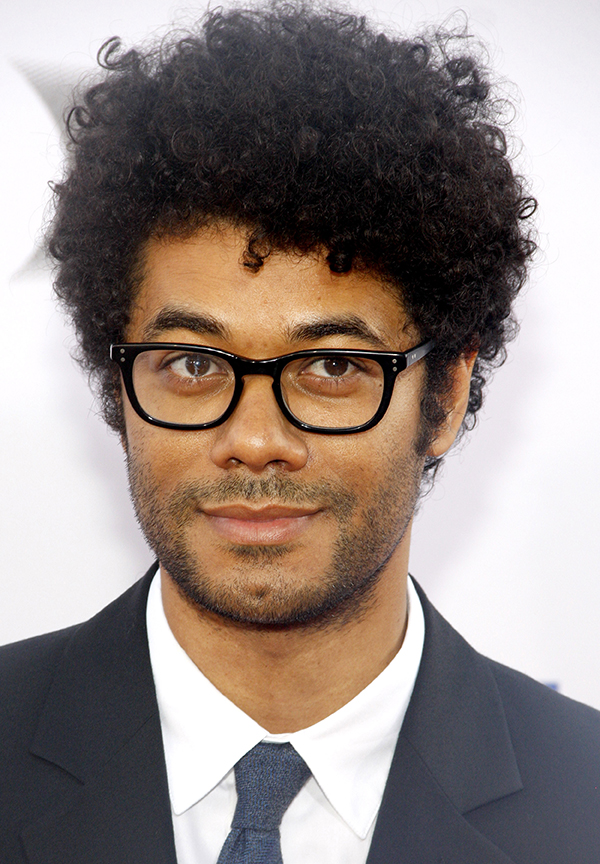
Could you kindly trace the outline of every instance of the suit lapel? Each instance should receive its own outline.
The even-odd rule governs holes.
[[[22,840],[30,861],[36,864],[176,864],[161,731],[148,652],[145,624],[145,601],[154,567],[144,580],[88,622],[76,630],[67,647],[48,694],[31,748],[31,754],[59,766],[72,777],[71,791],[58,800],[49,801],[45,816],[23,829]]]
[[[515,864],[512,860],[473,828],[454,806],[407,741],[401,737],[398,744],[368,858],[366,864]]]
[[[464,816],[471,810],[520,791],[522,785],[499,693],[487,662],[471,648],[435,610],[420,591],[426,621],[426,637],[422,661],[412,698],[400,735],[378,819],[367,864],[512,864],[512,860],[473,827]]]

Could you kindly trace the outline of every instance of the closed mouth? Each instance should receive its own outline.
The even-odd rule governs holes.
[[[202,507],[202,512],[209,516],[231,519],[264,522],[282,519],[291,519],[314,515],[319,512],[321,508],[304,508],[270,505],[260,508],[251,508],[246,505],[228,505],[217,507]]]
[[[272,505],[254,508],[243,505],[224,505],[215,507],[206,507],[201,510],[212,530],[222,538],[237,545],[279,545],[288,543],[299,538],[312,525],[315,518],[323,511],[319,508],[308,508]]]

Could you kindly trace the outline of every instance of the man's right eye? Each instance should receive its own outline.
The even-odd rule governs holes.
[[[172,361],[168,364],[172,373],[184,377],[199,377],[208,374],[210,369],[211,363],[210,358],[204,355],[192,354],[186,354]]]
[[[194,353],[182,353],[174,354],[172,353],[165,356],[160,363],[159,370],[167,370],[174,375],[183,379],[197,379],[205,377],[209,375],[220,375],[227,374],[227,369],[215,358],[209,355]]]

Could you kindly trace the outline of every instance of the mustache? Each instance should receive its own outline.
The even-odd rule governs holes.
[[[180,516],[185,513],[190,514],[203,505],[212,504],[231,504],[243,501],[256,503],[310,505],[318,504],[320,507],[333,509],[339,519],[348,518],[356,506],[357,496],[342,486],[326,481],[301,484],[284,475],[277,474],[265,477],[229,476],[213,482],[199,481],[188,481],[180,485],[172,495],[170,503],[171,512]]]

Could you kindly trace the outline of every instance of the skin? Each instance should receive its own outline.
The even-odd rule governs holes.
[[[406,587],[411,521],[418,493],[423,458],[415,453],[424,370],[420,362],[397,377],[392,403],[379,425],[360,434],[325,436],[296,429],[280,414],[267,376],[248,376],[239,405],[227,421],[215,429],[192,431],[169,430],[151,426],[136,415],[123,394],[126,429],[125,444],[137,516],[161,563],[161,587],[166,616],[176,639],[195,663],[220,691],[271,733],[292,732],[318,722],[348,702],[382,671],[401,647],[406,625]],[[377,279],[361,273],[332,274],[323,257],[273,253],[256,273],[243,265],[246,236],[233,228],[221,226],[202,230],[189,239],[151,240],[145,248],[142,280],[126,336],[127,341],[174,341],[211,346],[258,360],[315,347],[408,350],[420,341],[394,294]],[[431,446],[430,455],[442,455],[451,445],[463,420],[474,356],[456,363],[446,423]],[[318,604],[342,582],[350,584],[325,612]],[[328,323],[327,336],[314,322]],[[363,332],[348,323],[359,321]]]

